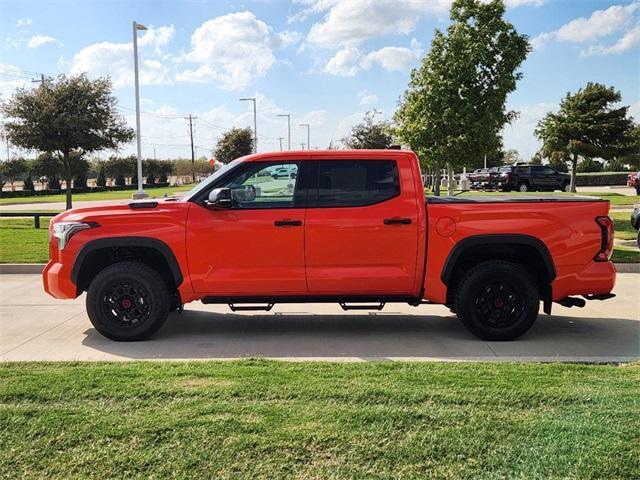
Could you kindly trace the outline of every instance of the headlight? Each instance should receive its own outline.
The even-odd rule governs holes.
[[[85,229],[97,227],[98,224],[91,222],[59,222],[54,224],[53,225],[53,235],[58,241],[58,246],[59,250],[63,250],[71,237],[76,233]]]

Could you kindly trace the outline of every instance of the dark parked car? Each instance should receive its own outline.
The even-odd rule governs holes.
[[[552,191],[557,190],[568,191],[570,183],[570,175],[565,173],[561,173],[550,167],[541,165],[519,165],[517,166],[510,166],[500,167],[497,182],[499,188],[505,191],[509,191],[514,190],[523,192],[532,191]]]
[[[630,221],[632,227],[636,230],[637,230],[637,244],[639,249],[640,247],[640,204],[635,206],[634,210],[632,213]]]

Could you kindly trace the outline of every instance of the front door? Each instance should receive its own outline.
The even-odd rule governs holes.
[[[200,204],[193,204],[189,211],[187,226],[187,250],[190,275],[193,287],[196,292],[214,296],[256,296],[276,294],[306,294],[304,255],[304,223],[305,209],[298,206],[297,193],[299,162],[251,162],[239,168],[238,173],[219,186],[230,188],[232,193],[232,207],[227,209],[211,210]]]
[[[305,224],[307,279],[309,293],[317,295],[363,295],[386,294],[407,295],[414,291],[415,287],[419,229],[418,208],[416,201],[415,182],[410,168],[399,169],[396,160],[331,160],[319,159],[314,165],[317,187],[315,196],[310,194]]]

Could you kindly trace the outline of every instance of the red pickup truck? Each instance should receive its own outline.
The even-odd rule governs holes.
[[[336,302],[346,309],[381,309],[387,302],[401,302],[416,306],[426,303],[446,304],[473,334],[488,340],[512,340],[524,334],[536,320],[541,301],[545,312],[550,314],[552,301],[568,306],[584,306],[586,300],[611,298],[616,274],[612,262],[613,226],[607,201],[584,197],[476,196],[425,199],[418,161],[413,152],[398,150],[329,151],[263,153],[240,158],[220,169],[181,199],[146,200],[70,210],[55,217],[50,224],[50,260],[43,273],[44,289],[55,298],[72,299],[86,291],[87,314],[97,330],[110,339],[121,341],[142,340],[157,332],[170,312],[193,300],[228,305],[234,310],[267,309],[281,302]]]

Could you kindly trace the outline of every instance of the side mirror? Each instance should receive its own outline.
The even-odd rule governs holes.
[[[210,193],[208,199],[205,203],[206,208],[214,210],[231,208],[232,204],[231,190],[228,188],[214,188]]]

